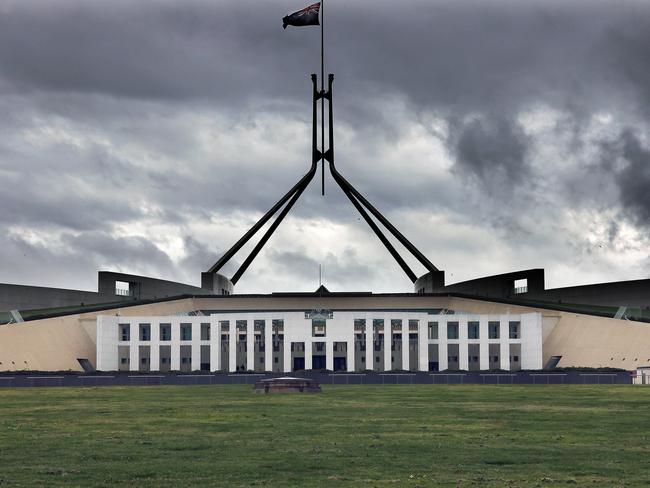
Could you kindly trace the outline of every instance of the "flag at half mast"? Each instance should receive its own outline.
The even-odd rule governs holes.
[[[320,1],[318,2],[298,11],[283,17],[283,27],[285,30],[288,25],[295,26],[299,26],[320,25],[319,20]]]

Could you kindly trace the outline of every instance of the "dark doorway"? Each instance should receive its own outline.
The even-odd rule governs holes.
[[[312,357],[312,369],[317,370],[326,369],[326,356],[324,355],[315,355],[313,356]]]
[[[347,365],[346,358],[344,357],[335,357],[333,367],[334,367],[334,371],[343,371],[347,370]]]
[[[305,368],[305,358],[303,357],[295,357],[293,360],[293,370],[295,371],[304,370]]]
[[[429,362],[429,371],[433,371],[435,372],[439,371],[439,362],[435,361],[437,362]]]

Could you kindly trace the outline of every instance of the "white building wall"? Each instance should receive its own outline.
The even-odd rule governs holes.
[[[265,320],[265,370],[272,371],[272,319],[284,320],[284,372],[292,371],[291,343],[305,343],[305,369],[311,369],[313,342],[325,342],[327,369],[333,369],[334,342],[347,342],[347,371],[354,371],[354,319],[366,319],[366,369],[373,369],[375,365],[373,343],[373,319],[384,319],[384,370],[391,369],[392,319],[400,319],[402,323],[402,369],[409,370],[409,319],[418,319],[418,359],[416,368],[422,372],[429,369],[428,343],[437,344],[439,349],[439,371],[448,369],[448,343],[459,344],[459,369],[468,370],[468,344],[478,342],[480,349],[480,369],[488,369],[489,343],[500,345],[500,365],[503,370],[510,370],[509,344],[521,344],[521,369],[542,369],[542,322],[540,313],[516,315],[430,315],[424,312],[411,312],[333,311],[333,318],[326,320],[326,337],[312,337],[311,319],[305,318],[304,312],[266,312],[239,314],[233,313],[204,316],[175,316],[135,317],[97,316],[97,370],[118,370],[118,345],[130,346],[130,370],[139,370],[139,345],[150,346],[151,371],[158,370],[160,345],[171,345],[171,370],[180,370],[180,345],[190,345],[192,349],[191,370],[200,370],[201,345],[210,345],[210,370],[220,371],[221,321],[229,321],[229,371],[236,371],[236,320],[247,320],[247,369],[254,370],[254,320]],[[499,339],[488,339],[488,323],[497,319],[501,324]],[[192,337],[190,341],[180,341],[180,323],[192,323]],[[459,322],[459,339],[447,340],[447,322]],[[131,334],[129,342],[120,342],[118,324],[130,323]],[[468,340],[468,321],[479,321],[479,340]],[[139,326],[143,322],[151,325],[151,341],[139,341]],[[159,328],[161,323],[171,323],[171,341],[160,341]],[[520,321],[520,339],[509,339],[509,321]],[[209,341],[201,341],[201,323],[211,323],[211,337]],[[438,339],[428,339],[428,322],[438,322]]]

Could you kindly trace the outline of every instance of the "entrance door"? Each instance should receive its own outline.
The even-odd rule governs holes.
[[[334,367],[334,371],[343,371],[347,370],[346,357],[335,357],[333,367]]]
[[[293,370],[295,371],[304,370],[305,368],[305,358],[303,357],[295,357],[293,360]]]
[[[326,367],[326,356],[324,355],[316,355],[312,356],[312,369],[317,370],[325,369]]]

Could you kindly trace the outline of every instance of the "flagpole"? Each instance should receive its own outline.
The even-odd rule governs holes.
[[[324,0],[321,0],[320,6],[321,16],[321,151],[323,155],[325,151],[324,144],[325,133],[324,132],[324,95],[324,25]],[[325,174],[325,160],[321,159],[322,177],[322,194],[324,197],[325,191],[325,186],[324,182]]]

